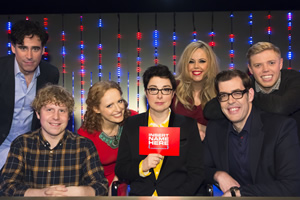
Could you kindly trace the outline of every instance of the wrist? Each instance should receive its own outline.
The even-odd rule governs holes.
[[[230,192],[232,197],[241,196],[240,193],[239,187],[235,186],[234,186],[230,188]]]

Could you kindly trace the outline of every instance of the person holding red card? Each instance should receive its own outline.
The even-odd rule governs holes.
[[[101,81],[96,83],[90,88],[86,102],[87,106],[87,110],[84,117],[83,125],[78,130],[78,134],[88,138],[93,141],[96,147],[102,164],[104,169],[104,175],[108,180],[110,188],[109,191],[110,196],[112,181],[118,181],[118,177],[115,176],[115,167],[120,137],[122,130],[123,121],[129,116],[138,114],[137,112],[127,109],[128,104],[122,97],[122,91],[120,86],[115,81]],[[126,196],[127,185],[123,183],[119,186],[118,195],[121,196]]]
[[[200,187],[204,179],[204,171],[203,150],[201,140],[199,134],[196,120],[182,115],[175,114],[170,108],[171,103],[176,89],[176,81],[173,75],[167,66],[161,65],[149,67],[143,74],[143,80],[146,97],[148,101],[149,107],[148,111],[129,118],[125,121],[120,141],[119,149],[115,171],[119,179],[124,179],[130,182],[130,191],[129,195],[138,196],[191,196],[196,195],[197,191]],[[180,130],[180,139],[178,140],[179,156],[164,156],[158,153],[151,153],[147,155],[140,155],[140,145],[139,141],[140,133],[140,127],[178,127]],[[160,133],[153,133],[152,136],[162,135]]]

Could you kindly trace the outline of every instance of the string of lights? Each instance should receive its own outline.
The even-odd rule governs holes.
[[[253,33],[253,15],[251,12],[249,15],[249,24],[248,22],[249,26],[249,36],[248,43],[251,47],[253,44],[253,35],[252,37]]]
[[[288,23],[288,51],[287,55],[288,63],[288,69],[292,69],[292,57],[293,59],[292,44],[291,42],[292,38],[292,13],[290,12],[289,11],[287,15]]]
[[[84,112],[83,105],[84,107],[84,82],[85,68],[84,63],[85,65],[84,49],[83,32],[83,16],[80,16],[80,72],[81,82],[80,80],[81,86],[81,122],[83,122]]]
[[[45,46],[44,49],[43,60],[48,61],[48,59],[49,55],[47,46]],[[47,34],[48,32],[48,18],[45,17],[44,20],[43,25],[44,23],[44,28]]]
[[[136,60],[137,66],[136,70],[137,74],[137,111],[139,114],[139,107],[140,95],[139,90],[140,84],[140,80],[141,64],[141,60],[140,53],[141,49],[140,46],[142,35],[141,30],[140,32],[140,27],[139,14],[137,14],[137,32],[136,36],[137,40],[137,62]]]
[[[103,27],[101,15],[100,15],[98,23],[99,37],[98,51],[99,53],[99,59],[98,72],[99,70],[98,77],[100,82],[102,78],[102,27]]]
[[[117,58],[118,56],[117,63],[117,70],[118,84],[120,84],[121,80],[121,59],[120,44],[121,37],[120,24],[120,15],[119,12],[117,16],[118,18],[118,38],[117,36],[118,40],[118,53]]]
[[[75,94],[74,79],[74,72],[72,72],[72,97],[75,98],[74,94]],[[75,119],[74,110],[72,113],[72,132],[74,132],[75,128]]]
[[[176,13],[174,13],[173,16],[173,38],[172,36],[173,42],[173,67],[174,71],[173,73],[175,76],[176,72],[176,43],[177,39],[176,32]]]
[[[194,11],[192,14],[193,31],[193,38],[192,42],[196,42],[197,40],[197,33],[195,24],[195,20]]]
[[[214,14],[212,11],[211,22],[211,32],[209,34],[210,38],[211,36],[211,41],[209,42],[209,46],[213,47],[212,48],[212,50],[215,46],[214,37],[215,37],[214,28]]]
[[[62,85],[64,88],[65,84],[65,79],[66,69],[65,58],[66,54],[65,41],[65,36],[64,21],[64,15],[62,15],[62,31],[61,35],[62,49],[61,53],[62,55]]]
[[[158,52],[159,40],[158,42],[159,36],[159,31],[157,29],[157,13],[155,13],[155,29],[153,33],[154,43],[153,41],[154,49],[154,62],[156,66],[158,63]]]
[[[231,30],[231,34],[229,35],[231,47],[230,52],[230,64],[229,68],[232,69],[234,68],[234,47],[233,49],[234,45],[234,41],[235,37],[233,33],[233,19],[234,17],[233,12],[231,12],[230,17]]]
[[[268,35],[268,41],[271,42],[272,29],[271,26],[271,21],[272,15],[271,17],[271,13],[270,10],[267,17],[268,21],[267,33]]]
[[[7,48],[7,53],[9,56],[12,52],[11,51],[11,43],[10,39],[11,31],[12,24],[10,20],[10,18],[8,15],[7,30],[8,39]]]

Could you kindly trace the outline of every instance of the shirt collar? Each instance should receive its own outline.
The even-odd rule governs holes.
[[[255,88],[256,92],[260,92],[266,94],[268,94],[276,90],[279,90],[280,82],[281,84],[281,73],[280,71],[279,77],[275,84],[274,85],[271,89],[269,92],[268,90],[268,92],[261,88],[261,87],[257,82],[256,80],[255,82]]]
[[[50,148],[51,145],[50,144],[45,138],[41,132],[41,128],[40,127],[39,134],[39,139],[41,143],[44,147],[46,147]],[[62,138],[60,140],[56,146],[56,147],[52,148],[53,149],[60,145],[66,142],[66,141],[68,137],[68,135],[69,135],[67,130],[64,131],[66,132],[62,134],[64,134]]]
[[[150,112],[150,108],[149,111],[148,126],[151,127],[168,127],[169,123],[170,116],[171,110],[169,107],[169,113],[166,119],[160,124],[159,125],[154,122],[151,117]]]
[[[242,134],[246,132],[247,133],[249,134],[251,129],[252,115],[253,117],[252,110],[254,109],[252,109],[243,128],[240,133],[242,133]],[[230,123],[228,131],[228,133],[234,133],[235,135],[239,135],[239,134],[234,128],[232,124],[233,123]]]
[[[19,66],[19,65],[15,57],[14,66],[14,72],[16,77],[18,74],[24,74],[20,71]],[[39,64],[36,69],[33,77],[35,78],[39,76],[40,74],[40,69]]]

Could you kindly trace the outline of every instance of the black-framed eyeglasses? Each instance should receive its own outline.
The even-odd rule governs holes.
[[[159,91],[164,95],[170,95],[172,93],[173,89],[171,88],[165,88],[161,89],[155,88],[147,88],[147,92],[151,95],[156,95],[160,92]]]
[[[224,102],[229,100],[229,96],[231,95],[234,99],[240,99],[242,98],[244,94],[248,92],[248,89],[244,89],[246,90],[239,91],[235,91],[231,93],[222,93],[218,95],[218,99],[220,102]]]

